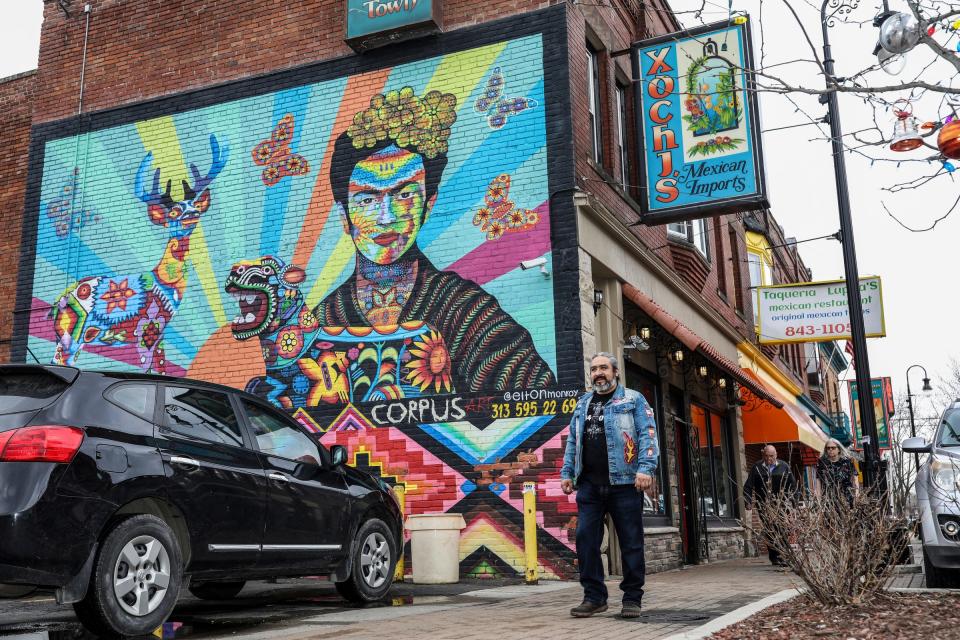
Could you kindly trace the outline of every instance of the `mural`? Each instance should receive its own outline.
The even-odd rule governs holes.
[[[522,481],[538,481],[541,558],[546,575],[571,575],[575,505],[561,492],[557,478],[565,430],[578,390],[558,387],[557,348],[542,35],[536,34],[396,66],[265,93],[261,83],[255,95],[163,115],[44,143],[40,202],[58,204],[37,217],[28,348],[54,362],[101,369],[138,370],[201,378],[249,390],[290,413],[326,444],[346,444],[352,463],[406,487],[408,512],[457,511],[469,521],[462,550],[464,572],[476,575],[522,574]],[[543,257],[545,270],[522,271],[520,262]]]

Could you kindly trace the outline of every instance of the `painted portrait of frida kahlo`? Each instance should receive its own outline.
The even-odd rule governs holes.
[[[419,98],[409,86],[399,90],[373,96],[367,109],[356,114],[352,125],[337,138],[330,167],[330,185],[341,212],[343,225],[356,247],[356,267],[352,275],[313,310],[323,326],[401,326],[422,321],[431,330],[423,343],[429,353],[422,376],[448,375],[447,390],[466,392],[543,387],[554,383],[554,374],[537,352],[530,335],[482,287],[451,272],[439,271],[417,247],[417,236],[432,211],[447,160],[448,139],[456,117],[456,98],[451,94],[432,91]],[[417,383],[416,372],[408,378]]]
[[[234,265],[225,289],[241,301],[241,313],[232,331],[238,340],[260,337],[267,373],[250,380],[246,388],[285,408],[401,399],[436,393],[464,393],[540,388],[555,384],[555,375],[537,350],[529,331],[506,312],[494,296],[454,271],[440,271],[418,246],[417,239],[433,210],[448,158],[448,141],[457,118],[455,95],[434,90],[418,97],[410,86],[376,94],[334,141],[328,176],[333,201],[353,250],[353,272],[310,310],[299,287],[307,279],[303,269],[271,256]],[[516,228],[536,224],[536,211],[512,211],[524,216]],[[265,302],[243,302],[265,296]],[[487,194],[489,203],[501,196]],[[274,310],[264,317],[260,310]]]

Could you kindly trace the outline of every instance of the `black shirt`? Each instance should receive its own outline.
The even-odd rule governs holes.
[[[587,414],[582,437],[582,457],[583,463],[580,479],[595,485],[610,485],[606,435],[604,424],[603,408],[612,399],[613,390],[604,395],[594,393],[587,410]]]

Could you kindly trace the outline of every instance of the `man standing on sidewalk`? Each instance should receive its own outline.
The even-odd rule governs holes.
[[[753,466],[749,474],[743,490],[745,509],[751,510],[755,500],[758,507],[763,535],[768,551],[769,561],[775,566],[786,566],[772,543],[775,523],[770,520],[776,514],[768,514],[765,505],[767,497],[774,494],[782,494],[792,499],[796,497],[798,486],[789,466],[786,462],[777,460],[777,449],[772,445],[766,445],[762,453],[762,459]]]
[[[601,352],[591,357],[590,372],[593,390],[579,399],[571,419],[561,475],[562,490],[567,494],[577,491],[578,520],[576,542],[580,581],[584,591],[584,602],[570,610],[573,617],[588,617],[607,610],[607,590],[601,556],[601,546],[606,513],[612,516],[620,543],[624,576],[620,586],[623,596],[621,618],[636,618],[640,616],[645,572],[643,527],[643,492],[651,486],[659,457],[659,451],[653,412],[643,395],[620,385],[618,363],[613,355]]]

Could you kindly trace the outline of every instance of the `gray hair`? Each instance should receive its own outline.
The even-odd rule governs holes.
[[[839,454],[841,458],[850,458],[849,452],[839,441],[834,438],[828,438],[825,444],[822,452],[822,456],[826,457],[827,455],[826,447],[832,444],[837,446]]]
[[[593,354],[590,359],[591,361],[597,357],[603,357],[607,358],[610,362],[611,366],[615,371],[619,371],[619,366],[617,358],[613,354],[606,352],[598,352]]]

